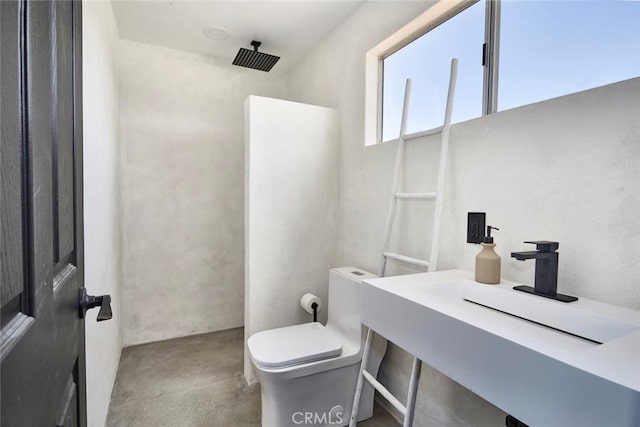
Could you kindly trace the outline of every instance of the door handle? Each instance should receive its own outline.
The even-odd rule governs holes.
[[[87,294],[85,287],[80,290],[80,299],[79,304],[80,314],[80,318],[84,318],[87,310],[100,306],[100,310],[97,317],[98,322],[111,319],[112,318],[111,299],[111,295],[92,296]]]

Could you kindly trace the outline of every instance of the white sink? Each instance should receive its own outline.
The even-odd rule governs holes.
[[[636,331],[640,330],[640,325],[619,318],[627,314],[628,319],[633,317],[632,310],[616,307],[614,311],[612,306],[602,305],[586,304],[579,302],[566,303],[514,290],[509,286],[499,286],[483,285],[470,281],[464,281],[463,298],[468,301],[518,317],[536,323],[601,344]]]
[[[529,425],[550,427],[576,425],[583,427],[598,427],[608,425],[640,427],[640,311],[617,307],[582,298],[573,303],[564,303],[513,290],[514,283],[504,281],[499,285],[483,285],[473,281],[473,273],[456,270],[365,280],[362,290],[362,323],[460,384]]]

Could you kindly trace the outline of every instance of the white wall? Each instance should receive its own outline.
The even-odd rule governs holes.
[[[84,142],[84,228],[85,250],[85,283],[88,293],[92,295],[111,294],[113,318],[106,322],[96,323],[97,309],[87,312],[86,327],[87,400],[88,422],[89,427],[99,427],[105,424],[110,397],[118,366],[122,346],[121,331],[122,315],[120,293],[121,284],[120,269],[120,212],[118,114],[119,107],[118,86],[119,37],[111,2],[83,2],[83,86],[84,108],[83,138]]]
[[[245,69],[199,55],[122,40],[121,93],[121,155],[124,346],[242,326],[244,301],[243,174],[243,101],[250,94],[281,96],[284,92],[284,79],[281,75]]]
[[[299,306],[300,297],[308,292],[314,293],[326,303],[329,269],[335,266],[338,189],[338,167],[337,110],[256,96],[250,96],[245,103],[245,250],[245,340],[256,332],[310,321],[310,315]],[[248,354],[245,347],[245,377],[250,384],[256,381]],[[319,320],[326,321],[326,310],[319,312]]]
[[[507,257],[510,252],[526,248],[522,240],[551,239],[560,241],[560,291],[637,309],[640,308],[640,263],[640,229],[634,224],[640,210],[640,175],[637,165],[640,154],[640,115],[637,102],[640,95],[640,78],[468,121],[453,127],[439,269],[459,267],[472,270],[478,246],[465,244],[466,216],[467,211],[487,211],[489,223],[502,228],[496,235],[497,250],[503,256],[503,278],[533,284],[534,262],[518,262]],[[340,112],[340,240],[339,263],[376,270],[396,146],[393,142],[364,148],[364,59],[366,51],[428,7],[427,2],[374,2],[365,4],[314,48],[290,73],[290,99],[338,108]],[[505,424],[503,412],[430,368],[423,368],[415,425],[493,426]],[[437,137],[409,143],[406,191],[428,191],[434,188],[438,153]],[[431,218],[424,207],[410,212],[402,210],[393,244],[403,254],[427,257]],[[396,395],[405,396],[411,357],[392,345],[382,366],[380,378]]]

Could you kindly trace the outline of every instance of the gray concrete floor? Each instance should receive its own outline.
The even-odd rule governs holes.
[[[144,427],[213,427],[222,426],[229,427],[260,426],[260,386],[248,387],[243,377],[243,328],[222,331],[125,348],[122,355],[108,413],[107,427],[139,426]],[[399,425],[391,415],[376,404],[373,418],[357,425],[364,427],[390,427]]]

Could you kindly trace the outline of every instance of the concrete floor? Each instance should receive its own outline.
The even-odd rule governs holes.
[[[107,427],[141,426],[160,427],[224,427],[260,426],[260,386],[247,387],[243,375],[243,328],[234,329],[125,348],[122,355],[108,413]],[[400,425],[385,410],[376,404],[373,418],[357,425],[364,427],[388,427]]]

